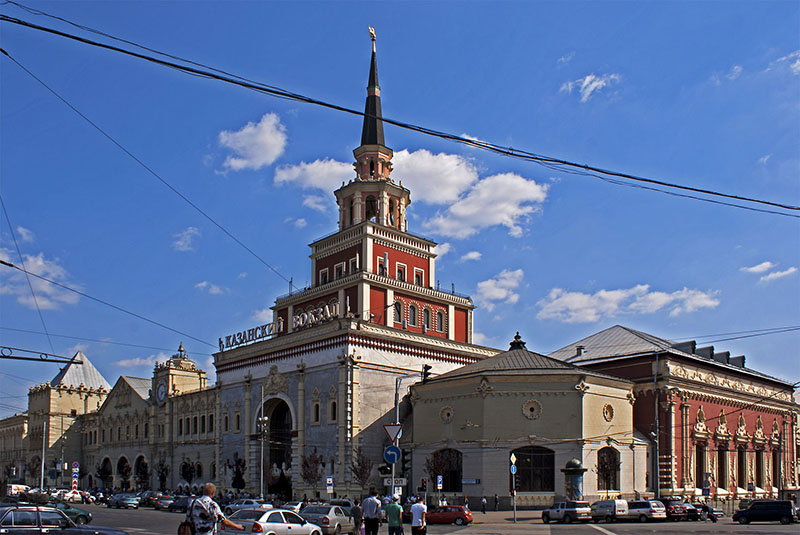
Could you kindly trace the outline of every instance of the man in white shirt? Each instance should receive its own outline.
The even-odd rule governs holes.
[[[365,535],[378,535],[379,526],[380,522],[381,506],[380,500],[378,498],[378,491],[373,489],[370,496],[364,499],[361,506],[365,531]]]
[[[426,535],[426,520],[427,508],[425,504],[418,500],[411,508],[412,520],[412,535]]]

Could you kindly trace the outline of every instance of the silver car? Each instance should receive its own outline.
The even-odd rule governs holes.
[[[262,500],[254,499],[238,499],[225,506],[224,513],[229,516],[239,509],[273,509],[272,505]]]
[[[339,535],[342,533],[354,533],[355,529],[353,518],[343,507],[336,505],[310,505],[302,510],[300,514],[304,519],[321,527],[325,535]]]
[[[225,533],[232,533],[236,534],[245,533],[258,533],[280,535],[322,535],[322,529],[318,526],[307,521],[292,511],[280,509],[265,510],[259,509],[241,509],[229,517],[231,521],[242,526],[244,530],[238,530],[225,526]]]
[[[628,501],[628,519],[637,520],[644,522],[658,520],[666,520],[667,516],[665,506],[660,501],[654,500],[641,500],[637,501]]]

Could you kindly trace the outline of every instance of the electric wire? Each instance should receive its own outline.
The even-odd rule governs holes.
[[[385,117],[374,117],[361,111],[330,103],[257,82],[248,81],[242,77],[226,74],[216,74],[210,70],[205,71],[192,67],[181,65],[85,38],[4,15],[0,15],[0,21],[8,22],[39,31],[46,32],[93,46],[102,48],[175,69],[181,72],[233,84],[270,95],[315,105],[358,116],[374,118],[401,128],[471,146],[499,154],[539,164],[563,172],[575,171],[599,178],[598,174],[616,178],[608,180],[622,179],[740,201],[759,204],[794,211],[800,211],[800,206],[792,205],[673,183],[611,170],[538,154],[524,150],[511,147],[504,147],[480,140],[470,139],[425,127],[404,122]],[[776,211],[763,211],[769,214],[800,218],[800,216]],[[751,207],[728,203],[732,207],[760,211]],[[699,197],[689,197],[708,202],[713,200]],[[169,57],[176,58],[166,54],[158,53]],[[715,204],[725,204],[718,201]]]
[[[29,288],[37,311],[52,352],[55,353],[54,346],[51,339],[35,292],[31,282],[30,277],[26,272],[25,277]],[[2,205],[2,209],[9,227],[9,230],[13,240],[18,256],[19,256],[22,267],[25,268],[25,262],[20,249],[5,203],[2,195],[0,195],[0,205]]]
[[[155,171],[132,153],[96,123],[90,119],[47,84],[15,59],[4,49],[0,48],[0,52],[4,54],[24,71],[38,82],[78,115],[142,167],[164,185],[230,238],[283,280],[292,284],[291,280],[287,278],[249,247],[240,240],[224,226],[218,222],[191,200],[168,182]]]
[[[40,275],[28,271],[7,261],[0,259],[0,264],[29,274],[34,277],[99,303],[152,324],[173,332],[190,338],[196,341],[214,348],[218,347],[208,342],[198,338],[136,313],[85,293]]]

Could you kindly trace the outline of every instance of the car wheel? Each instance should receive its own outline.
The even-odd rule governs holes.
[[[336,535],[340,535],[342,531],[341,525],[339,524],[337,524],[335,529],[335,533]]]
[[[571,515],[565,515],[564,519],[564,523],[568,523],[566,524],[572,523],[573,520]]]
[[[648,519],[646,515],[643,514],[639,516],[639,521],[643,523],[646,522],[647,522]]]
[[[546,524],[550,522],[550,520],[549,515],[545,513],[545,514],[542,515],[542,522]]]
[[[464,520],[461,518],[456,518],[455,520],[455,524],[459,526],[463,525],[464,524]]]
[[[610,515],[606,515],[604,518],[605,523],[611,523],[613,519],[612,518]]]
[[[745,516],[741,516],[738,520],[740,524],[744,525],[749,523],[749,519]]]
[[[786,525],[786,524],[790,524],[792,520],[791,518],[787,516],[784,516],[780,518],[780,523]]]
[[[87,524],[88,522],[88,518],[82,515],[76,518],[76,524],[81,525]]]

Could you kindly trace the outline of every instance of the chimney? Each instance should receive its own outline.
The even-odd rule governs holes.
[[[578,345],[577,347],[576,345],[576,356],[580,356],[583,355],[585,348],[586,347],[582,345]]]
[[[745,357],[746,356],[742,355],[741,356],[731,357],[729,360],[729,364],[739,367],[744,368],[745,366]]]
[[[705,347],[697,348],[695,352],[696,355],[709,359],[712,359],[714,354],[714,346],[707,346]]]
[[[724,363],[729,363],[730,352],[728,351],[724,351],[726,352],[714,353],[713,358],[716,361]]]

